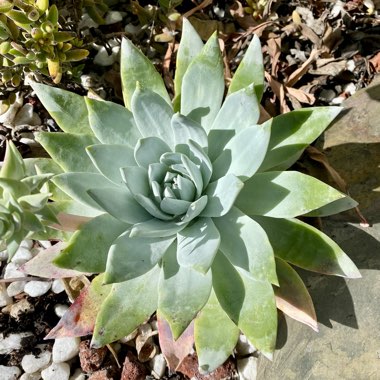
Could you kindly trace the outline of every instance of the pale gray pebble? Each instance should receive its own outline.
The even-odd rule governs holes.
[[[52,364],[41,372],[42,379],[45,380],[68,380],[70,375],[70,366],[66,363],[55,363],[53,362]]]
[[[41,378],[41,374],[40,372],[37,372],[33,373],[26,373],[22,374],[19,380],[40,380]]]
[[[42,350],[41,351],[37,356],[30,354],[24,355],[24,356],[21,362],[21,365],[23,369],[26,373],[34,373],[40,371],[44,369],[49,365],[51,358],[52,354],[51,353],[48,349],[46,345],[37,345],[36,347]]]
[[[101,66],[110,66],[114,63],[116,59],[114,54],[112,52],[110,56],[105,48],[106,47],[101,47],[98,52],[94,58],[93,62],[98,65]]]
[[[51,286],[51,282],[49,281],[29,281],[25,286],[23,291],[32,297],[38,297],[45,294],[50,290]]]
[[[85,380],[86,378],[86,376],[84,372],[79,368],[77,368],[73,374],[69,379],[70,380]]]
[[[46,249],[51,247],[52,245],[50,241],[48,240],[39,240],[39,243],[42,247]]]
[[[20,265],[25,263],[33,258],[33,256],[31,252],[30,253],[30,249],[24,246],[20,246],[17,250],[13,257],[11,258],[11,262],[15,263]]]
[[[158,379],[162,378],[164,376],[166,368],[166,361],[163,355],[164,354],[158,354],[160,355],[156,355],[153,359],[151,359],[149,363],[152,370],[152,375]]]
[[[32,374],[26,373],[22,374],[19,380],[40,380],[41,378],[41,374],[40,372],[36,372],[34,373],[30,373]]]
[[[240,359],[237,362],[237,366],[240,380],[255,380],[257,377],[257,358],[252,356],[246,358]]]
[[[9,297],[13,297],[23,292],[26,284],[26,281],[15,281],[11,283],[10,283],[7,288],[7,292]]]
[[[5,279],[14,278],[18,278],[25,277],[25,274],[21,271],[19,269],[19,265],[13,262],[9,262],[11,263],[8,263],[5,269],[4,276]]]
[[[249,342],[249,341],[245,335],[241,334],[240,334],[236,347],[237,354],[240,356],[245,356],[253,353],[258,350]]]
[[[52,288],[51,288],[53,293],[58,294],[64,291],[65,290],[64,285],[61,279],[55,279],[52,284]]]
[[[23,247],[24,247],[30,250],[33,246],[33,240],[23,240],[22,242],[21,240],[20,246]]]
[[[79,352],[80,338],[74,337],[66,337],[64,338],[59,338],[55,339],[53,346],[53,362],[58,363],[66,362],[76,356]]]
[[[8,253],[5,249],[4,251],[0,251],[0,261],[4,261],[8,260]]]
[[[15,366],[11,366],[11,367],[0,365],[0,380],[17,380],[21,373],[21,369]]]
[[[56,304],[54,308],[55,314],[60,318],[62,318],[65,313],[68,309],[69,307],[66,305],[60,304]]]
[[[5,338],[3,334],[0,334],[0,354],[2,355],[11,353],[13,350],[17,350],[21,348],[21,342],[23,338],[33,335],[32,334],[31,332],[22,332],[24,333],[11,334],[6,337]]]
[[[123,17],[123,13],[122,13],[118,11],[109,11],[106,15],[105,20],[105,24],[108,25],[116,23],[122,21]]]
[[[0,283],[0,307],[3,307],[9,305],[13,303],[13,299],[8,295],[7,289],[4,283]]]

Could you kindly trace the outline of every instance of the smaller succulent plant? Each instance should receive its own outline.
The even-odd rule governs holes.
[[[59,83],[63,73],[71,67],[71,62],[83,60],[89,52],[81,47],[83,43],[77,37],[76,33],[62,30],[59,21],[59,12],[56,5],[49,6],[49,0],[32,1],[28,0],[17,0],[12,2],[4,1],[0,4],[0,52],[2,61],[1,80],[3,84],[10,84],[16,87],[20,84],[25,72],[38,71],[51,77],[54,83]]]
[[[22,240],[29,237],[33,233],[44,230],[44,225],[58,222],[55,215],[47,202],[51,194],[47,190],[45,184],[53,175],[49,173],[27,176],[24,162],[20,154],[14,144],[8,140],[5,158],[0,171],[0,239],[2,248],[7,250],[9,259],[14,255]]]

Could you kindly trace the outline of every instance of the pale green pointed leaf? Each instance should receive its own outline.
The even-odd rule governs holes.
[[[160,206],[161,210],[171,215],[181,215],[186,213],[189,208],[191,204],[191,202],[189,201],[178,199],[169,198],[165,198],[161,201]]]
[[[60,213],[72,215],[80,217],[87,217],[92,218],[104,213],[104,211],[96,209],[92,207],[86,205],[78,201],[69,199],[71,200],[64,200],[54,201],[50,206],[57,215],[59,221],[59,215]],[[59,226],[55,226],[55,228],[60,228]]]
[[[83,272],[96,273],[105,271],[108,253],[111,246],[117,237],[127,230],[129,225],[118,220],[107,214],[102,214],[81,226],[74,234],[71,238],[66,247],[54,261],[57,266],[64,268],[68,268],[78,270]]]
[[[178,233],[177,238],[178,243],[177,248],[177,259],[179,264],[184,267],[190,267],[205,274],[209,269],[218,250],[220,242],[220,235],[211,218],[198,218],[195,222]]]
[[[240,329],[254,346],[266,355],[270,355],[274,351],[277,332],[277,314],[274,295],[272,287],[270,283],[265,281],[255,280],[244,271],[238,268],[234,268],[224,255],[219,252],[215,258],[212,268],[213,285],[216,295],[221,306],[231,319]]]
[[[213,163],[213,168],[212,181],[228,174],[233,174],[238,177],[243,181],[245,181],[253,176],[259,168],[265,157],[270,137],[270,122],[263,125],[256,125],[246,128],[232,138],[223,149],[223,152],[216,159]]]
[[[155,311],[157,307],[157,292],[159,273],[159,268],[156,267],[147,273],[134,279],[113,285],[108,296],[102,304],[96,318],[96,322],[91,345],[95,349],[118,340],[123,337],[128,335],[148,319]]]
[[[260,42],[259,38],[254,34],[253,37],[247,50],[234,75],[230,84],[228,94],[231,94],[241,89],[246,87],[252,83],[254,83],[255,89],[256,94],[259,101],[261,100],[264,89],[264,74],[263,59]]]
[[[316,107],[293,111],[273,118],[271,136],[267,155],[263,163],[261,164],[260,171],[277,170],[285,170],[298,160],[305,148],[313,142],[329,125],[341,111],[343,107]]]
[[[237,199],[235,205],[248,215],[261,215],[279,218],[290,218],[305,214],[334,201],[345,197],[345,195],[326,184],[310,176],[294,171],[286,171],[284,172],[275,172],[257,173],[249,180],[245,182],[244,187]]]
[[[207,135],[205,131],[201,125],[185,116],[178,113],[173,116],[171,120],[171,124],[173,131],[176,145],[181,144],[188,144],[188,140],[192,140],[197,143],[203,148],[207,147],[208,143],[207,139]]]
[[[174,137],[171,125],[171,119],[173,115],[172,107],[159,95],[150,89],[145,89],[144,87],[138,86],[135,91],[132,98],[132,109],[135,121],[140,132],[143,137],[150,137],[155,136],[166,142],[169,146],[174,148]]]
[[[92,134],[92,132],[89,124],[87,108],[83,97],[72,92],[66,91],[58,88],[37,83],[32,83],[31,86],[44,106],[60,127],[65,132],[75,134]]]
[[[239,329],[231,320],[220,305],[213,290],[206,305],[204,306],[195,320],[194,328],[195,344],[198,357],[199,367],[202,373],[212,372],[225,362],[232,353],[236,345],[239,335]]]
[[[219,218],[214,218],[214,222],[221,235],[221,242],[220,249],[229,260],[235,267],[239,267],[251,273],[256,279],[269,281],[273,284],[278,284],[273,250],[265,231],[256,221],[242,213],[238,208],[232,207],[230,211],[224,216]]]
[[[147,220],[149,221],[134,224],[131,230],[131,237],[145,237],[149,238],[162,237],[169,237],[175,235],[184,228],[186,227],[187,223],[180,223],[168,221],[164,221],[156,219]]]
[[[165,213],[168,211],[164,209],[163,209],[161,205],[160,206],[160,207],[149,197],[141,195],[142,194],[138,194],[134,196],[136,200],[150,215],[150,216],[164,221],[168,221],[173,220],[173,215],[169,215],[169,213]]]
[[[321,217],[333,215],[353,208],[357,206],[358,206],[358,202],[347,196],[346,197],[339,199],[319,208],[308,213],[304,215],[306,216],[315,217]]]
[[[142,137],[137,127],[132,114],[129,110],[124,107],[113,102],[105,101],[100,101],[88,98],[85,99],[88,110],[89,123],[94,134],[103,144],[118,144],[129,145],[134,147],[138,139]]]
[[[198,34],[189,21],[185,18],[183,18],[182,34],[177,54],[176,65],[175,77],[174,81],[175,91],[175,95],[176,97],[180,96],[183,77],[192,60],[200,53],[203,47],[203,43],[201,39]]]
[[[48,194],[42,193],[36,193],[38,194],[33,194],[22,196],[18,198],[18,203],[24,208],[31,210],[37,211],[46,205],[47,202],[51,194],[47,193]]]
[[[279,219],[253,216],[253,218],[263,227],[267,234],[272,245],[276,256],[292,264],[308,270],[326,274],[355,278],[361,277],[359,271],[351,260],[332,239],[317,229],[297,219]]]
[[[50,179],[55,175],[51,173],[47,173],[49,174],[43,174],[26,177],[21,180],[21,182],[27,185],[32,192],[37,190],[40,189],[42,191],[41,187]]]
[[[158,163],[160,162],[160,158],[163,154],[171,151],[170,147],[161,139],[157,137],[147,137],[139,140],[137,144],[134,151],[135,159],[138,165],[145,168],[148,168],[149,164]]]
[[[313,303],[309,293],[305,285],[300,277],[292,267],[280,258],[276,258],[276,264],[279,281],[279,287],[275,287],[274,291],[276,299],[276,306],[284,313],[294,319],[309,326],[314,330],[318,332],[318,326]]]
[[[112,186],[113,184],[100,174],[94,173],[63,173],[56,176],[52,179],[52,182],[72,198],[77,201],[85,205],[95,209],[103,211],[103,209],[88,195],[87,190],[94,188],[99,188]]]
[[[174,165],[172,166],[174,170],[178,170],[184,174],[188,174],[195,185],[196,189],[196,196],[199,197],[202,193],[204,183],[203,182],[203,178],[202,174],[199,169],[187,156],[181,154],[181,158],[182,166],[186,169],[183,173],[180,168],[179,165]]]
[[[161,76],[147,57],[125,37],[122,41],[121,52],[121,62],[120,60],[122,86],[124,102],[127,108],[131,110],[131,102],[133,94],[136,88],[136,83],[139,82],[143,88],[149,89],[160,95],[169,104],[171,104],[170,99]]]
[[[44,148],[54,160],[57,163],[62,167],[64,171],[71,172],[98,172],[85,150],[86,146],[97,144],[100,142],[92,135],[79,134],[48,132],[40,132],[36,134],[36,139]]]
[[[16,179],[0,178],[0,188],[7,192],[11,194],[16,198],[20,197],[24,195],[28,195],[30,192],[28,186],[25,184]]]
[[[126,187],[118,187],[109,187],[93,188],[87,191],[90,197],[105,211],[120,221],[131,224],[143,222],[150,219],[151,215],[147,213],[143,207],[138,204],[132,195]]]
[[[222,58],[219,46],[217,34],[215,33],[210,38],[199,54],[191,62],[183,77],[181,91],[181,108],[180,112],[195,121],[199,123],[207,130],[210,128],[220,108],[224,93],[224,79]]]
[[[122,185],[124,183],[121,175],[120,168],[136,165],[133,148],[126,145],[120,145],[96,144],[98,145],[93,145],[86,148],[87,153],[90,157],[95,167],[108,179],[118,185]]]
[[[189,267],[183,267],[178,264],[176,257],[176,247],[172,246],[163,259],[163,269],[160,276],[159,285],[159,293],[158,310],[168,322],[171,328],[174,339],[177,339],[195,317],[198,312],[206,303],[210,294],[212,283],[210,271],[205,275]]]
[[[236,134],[236,131],[233,129],[211,129],[208,134],[208,156],[212,162],[222,153],[225,146]]]
[[[234,130],[238,133],[246,128],[256,124],[258,122],[260,114],[260,110],[253,83],[235,92],[228,95],[211,127],[211,130],[215,129],[220,130]]]
[[[244,185],[242,181],[232,174],[228,174],[214,182],[210,183],[206,190],[205,194],[208,196],[208,201],[207,205],[203,211],[202,210],[201,216],[210,217],[219,217],[224,215],[230,210]]]
[[[201,214],[201,213],[207,205],[208,199],[207,195],[205,195],[193,202],[190,206],[185,216],[181,218],[181,223],[187,223],[194,219],[196,217]]]
[[[8,140],[6,146],[6,150],[4,160],[0,172],[0,178],[5,178],[17,180],[20,180],[25,177],[25,166],[21,155],[12,141]]]
[[[140,276],[151,270],[162,258],[174,240],[174,237],[166,238],[161,238],[131,237],[128,231],[114,241],[109,252],[104,282],[109,283],[126,281]]]
[[[209,183],[211,178],[213,169],[212,164],[208,156],[205,152],[203,148],[196,142],[190,139],[188,143],[189,149],[189,157],[193,162],[197,163],[200,167],[203,183],[203,188],[205,189]]]
[[[134,196],[139,195],[148,196],[150,191],[149,185],[148,172],[146,169],[138,166],[129,166],[127,167],[122,167],[120,170],[124,181],[130,191]]]

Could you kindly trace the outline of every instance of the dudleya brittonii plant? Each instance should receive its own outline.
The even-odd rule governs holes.
[[[276,303],[292,315],[286,303],[310,311],[303,321],[316,329],[315,316],[307,290],[290,264],[314,271],[348,277],[360,277],[356,267],[334,242],[321,232],[295,218],[301,215],[324,216],[353,207],[356,203],[343,194],[314,178],[294,171],[285,171],[299,158],[305,147],[318,137],[341,110],[337,107],[323,107],[291,112],[258,125],[259,105],[264,83],[260,43],[255,36],[232,80],[225,102],[223,64],[216,34],[204,45],[190,23],[184,20],[183,33],[177,57],[174,101],[170,99],[162,79],[148,59],[128,39],[122,42],[121,71],[125,107],[113,103],[85,98],[60,90],[36,84],[34,90],[65,133],[40,133],[38,139],[65,172],[55,177],[52,181],[71,197],[82,204],[82,213],[95,217],[76,232],[55,262],[59,266],[100,274],[100,280],[109,286],[103,287],[104,299],[97,316],[92,344],[99,347],[127,335],[157,311],[159,317],[167,320],[176,339],[195,318],[195,343],[202,371],[211,371],[224,362],[234,349],[240,329],[264,355],[270,356],[274,349],[277,326]],[[295,299],[302,300],[306,305],[299,305]]]
[[[9,260],[14,255],[20,245],[21,241],[29,237],[34,233],[44,231],[45,225],[58,222],[54,213],[49,207],[48,200],[51,195],[45,185],[45,184],[54,174],[45,174],[27,175],[25,165],[22,157],[12,142],[8,140],[5,158],[0,171],[0,240],[2,249],[7,249]]]

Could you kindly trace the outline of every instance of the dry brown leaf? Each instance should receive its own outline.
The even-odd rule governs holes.
[[[372,65],[376,72],[379,73],[380,71],[380,52],[377,53],[377,54],[372,57],[369,61]]]
[[[300,89],[296,89],[291,87],[286,87],[286,91],[287,91],[289,95],[294,97],[301,103],[303,103],[311,105],[315,103],[315,99],[314,95],[307,93],[304,91]]]
[[[281,53],[281,37],[277,37],[279,38],[272,38],[267,41],[268,52],[271,58],[271,75],[275,77],[277,77],[279,66],[279,60]]]
[[[89,221],[93,218],[74,215],[63,213],[58,213],[57,218],[59,222],[59,224],[54,224],[50,226],[55,229],[64,231],[73,232],[80,228],[81,225]]]
[[[152,330],[151,324],[144,324],[139,327],[137,336],[135,341],[136,349],[138,356],[139,361],[146,362],[153,358],[158,352],[158,347],[154,342],[152,337],[158,334],[158,332]]]
[[[244,8],[240,1],[234,1],[234,2],[230,8],[230,13],[232,16],[241,27],[245,30],[246,30],[252,27],[257,26],[258,23],[253,19],[252,15],[249,15],[245,13]]]
[[[317,49],[313,49],[310,54],[308,60],[303,63],[301,67],[300,67],[296,70],[290,75],[285,83],[286,87],[293,87],[295,83],[296,83],[301,79],[303,75],[307,73],[311,65],[317,58],[321,50]]]
[[[198,11],[201,10],[206,7],[212,4],[213,0],[204,0],[202,3],[195,7],[190,10],[184,14],[183,13],[183,17],[188,18]]]
[[[329,58],[325,59],[321,58],[323,59],[318,59],[316,62],[316,68],[311,68],[309,71],[310,74],[317,75],[322,75],[335,76],[342,72],[342,71],[346,69],[346,61],[344,60],[337,60],[333,58]]]

